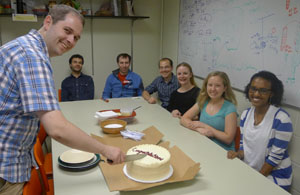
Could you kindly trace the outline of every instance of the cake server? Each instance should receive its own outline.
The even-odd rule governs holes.
[[[133,160],[138,160],[145,157],[147,154],[135,154],[131,155],[126,155],[125,157],[125,161],[123,162],[135,161]],[[107,159],[108,164],[109,163],[113,163],[113,161],[109,159]]]

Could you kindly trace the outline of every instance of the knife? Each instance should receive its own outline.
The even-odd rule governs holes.
[[[134,154],[132,155],[126,155],[125,157],[125,161],[124,162],[132,161],[141,159],[145,157],[146,156],[148,155],[146,154]],[[109,163],[113,163],[113,161],[109,159],[107,159],[108,164]]]
[[[144,158],[144,157],[148,155],[146,154],[134,154],[132,155],[126,155],[125,160],[125,162],[137,160]]]

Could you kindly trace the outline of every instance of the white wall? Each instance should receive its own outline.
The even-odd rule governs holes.
[[[81,38],[74,49],[63,55],[51,59],[53,70],[56,89],[61,88],[61,83],[64,78],[70,74],[68,60],[70,56],[76,53],[83,55],[85,62],[83,68],[83,72],[93,77],[95,85],[95,99],[100,98],[103,90],[106,78],[113,70],[117,68],[116,57],[118,54],[124,52],[131,53],[131,20],[125,19],[118,19],[86,18],[86,23]],[[133,31],[134,35],[133,44],[133,71],[143,76],[144,85],[148,85],[158,74],[158,66],[157,64],[161,54],[160,48],[161,48],[161,0],[139,0],[134,2],[135,10],[135,15],[149,16],[149,19],[139,19],[134,22]],[[42,23],[43,18],[39,17],[37,23],[23,22],[12,22],[9,16],[1,17],[0,18],[0,36],[3,44],[17,37],[27,33],[31,28],[39,29]],[[98,10],[100,3],[96,5],[97,1],[93,1],[94,7],[94,12]],[[92,58],[94,61],[94,69],[92,66]]]
[[[162,55],[169,55],[172,59],[177,59],[178,45],[178,36],[179,16],[179,12],[180,0],[164,0],[163,9],[163,19],[164,23],[163,30],[163,46],[162,51],[163,51]],[[293,182],[292,186],[291,193],[295,195],[300,195],[300,155],[299,151],[300,147],[300,109],[284,106],[283,107],[291,116],[293,124],[294,132],[293,136],[292,141],[289,148],[289,153],[291,157],[293,165]],[[239,115],[245,109],[250,106],[250,103],[245,99],[244,94],[239,91],[235,90],[234,91],[238,101],[238,109]],[[201,88],[202,85],[202,79],[195,79]]]

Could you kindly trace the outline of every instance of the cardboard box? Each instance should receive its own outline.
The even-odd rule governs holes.
[[[200,163],[195,162],[176,146],[169,148],[169,142],[165,142],[159,143],[163,136],[163,134],[153,126],[152,126],[143,131],[145,135],[141,141],[136,141],[129,139],[125,139],[121,136],[111,136],[101,137],[94,135],[91,136],[105,144],[116,146],[122,149],[123,152],[126,153],[128,149],[136,145],[145,144],[157,144],[168,149],[171,154],[171,158],[170,163],[173,168],[173,175],[168,179],[164,181],[156,183],[142,183],[136,182],[126,177],[123,171],[124,163],[117,165],[110,165],[107,163],[100,162],[99,165],[104,176],[110,191],[130,191],[141,190],[156,186],[163,185],[163,184],[190,180],[194,178],[200,169]],[[106,160],[104,156],[100,157]]]

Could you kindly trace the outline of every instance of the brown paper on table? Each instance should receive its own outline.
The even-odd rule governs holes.
[[[119,134],[115,134],[109,135],[111,134],[106,134],[105,137],[100,137],[92,134],[92,137],[96,138],[96,139],[105,144],[118,147],[122,149],[123,152],[127,152],[127,150],[136,145],[145,144],[156,144],[161,140],[164,135],[153,126],[151,126],[143,131],[143,132],[145,135],[140,141],[136,141],[131,139],[125,139]]]
[[[100,162],[99,165],[105,178],[107,184],[111,192],[112,191],[130,191],[147,189],[148,188],[174,182],[190,180],[194,178],[200,169],[200,163],[196,163],[190,158],[182,151],[176,146],[169,148],[169,142],[164,142],[159,144],[159,145],[168,149],[171,154],[171,158],[170,163],[173,168],[173,175],[168,179],[164,181],[156,183],[142,183],[136,182],[130,179],[124,174],[123,169],[125,163],[118,165],[110,165],[107,163]],[[152,126],[142,132],[146,134],[141,141],[135,141],[128,139],[124,139],[121,137],[107,137],[103,138],[92,134],[92,136],[103,143],[119,147],[126,153],[128,149],[136,145],[145,144],[157,144],[161,139],[163,135],[154,127]]]

